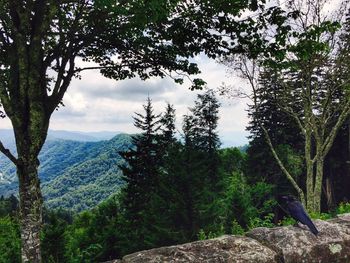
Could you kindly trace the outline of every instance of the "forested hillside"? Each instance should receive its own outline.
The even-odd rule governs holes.
[[[67,208],[79,211],[93,207],[119,189],[122,183],[120,179],[121,175],[118,166],[123,163],[118,153],[120,151],[125,151],[131,147],[130,135],[120,134],[110,140],[95,142],[87,142],[53,139],[46,142],[39,156],[41,164],[39,171],[41,181],[43,189],[43,193],[47,206],[53,208]],[[18,189],[18,182],[14,166],[5,156],[0,155],[0,170],[2,174],[2,178],[0,178],[0,195],[8,196],[12,194],[17,195]],[[7,144],[11,146],[11,141]]]

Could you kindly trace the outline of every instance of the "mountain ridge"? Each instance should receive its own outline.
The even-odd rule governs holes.
[[[124,132],[116,131],[99,131],[89,132],[77,131],[57,130],[49,129],[48,132],[47,140],[56,140],[61,139],[65,140],[84,141],[94,141],[109,140],[111,139],[118,134],[120,134]],[[14,141],[14,134],[12,129],[0,129],[0,140],[2,140],[5,145],[9,141]]]
[[[114,136],[112,139],[93,142],[89,141],[78,141],[58,139],[47,140],[44,145],[39,155],[39,159],[41,164],[39,168],[39,176],[46,205],[51,208],[68,208],[77,211],[91,208],[118,191],[123,184],[121,172],[119,168],[124,162],[118,152],[127,150],[132,146],[131,135],[121,133]],[[18,184],[15,167],[4,155],[0,155],[0,195],[7,196],[18,193]]]

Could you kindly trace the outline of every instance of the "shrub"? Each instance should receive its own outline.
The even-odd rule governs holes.
[[[338,207],[336,211],[338,215],[339,214],[350,213],[350,203],[341,202]]]

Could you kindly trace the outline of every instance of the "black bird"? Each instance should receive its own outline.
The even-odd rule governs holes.
[[[285,206],[287,211],[290,215],[293,218],[297,221],[305,225],[307,225],[311,232],[316,236],[319,232],[306,212],[302,204],[295,197],[288,195],[289,196],[284,196],[280,197],[285,201]]]

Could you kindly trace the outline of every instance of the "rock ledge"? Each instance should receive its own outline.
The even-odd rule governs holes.
[[[350,262],[350,214],[344,214],[327,221],[317,220],[313,221],[320,232],[318,236],[315,236],[305,228],[289,226],[288,227],[260,228],[253,229],[244,236],[231,236],[227,235],[214,239],[199,241],[173,246],[157,248],[149,250],[137,252],[126,256],[121,260],[111,261],[107,263],[149,263],[174,262],[213,263],[217,262],[234,263],[247,263],[251,262],[258,263],[271,263],[275,262],[282,263],[316,262],[320,263],[339,262]]]

